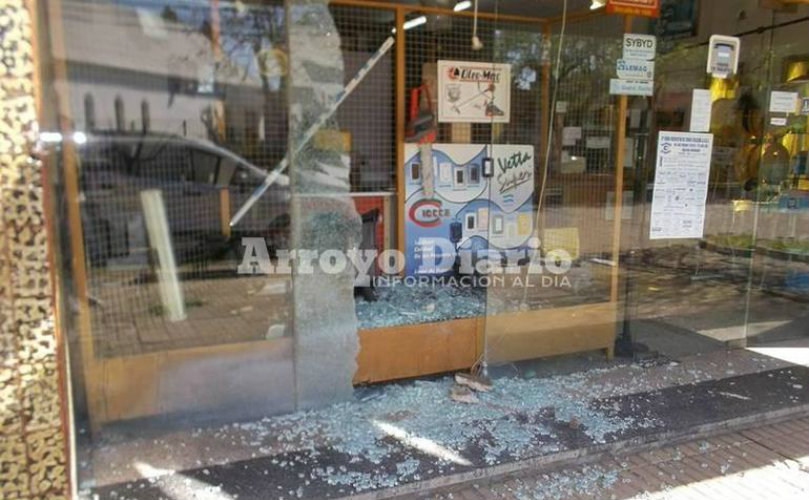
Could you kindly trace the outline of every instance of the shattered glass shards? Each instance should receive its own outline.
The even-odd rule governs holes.
[[[523,286],[499,286],[493,287],[457,285],[452,277],[424,285],[392,280],[385,282],[374,290],[375,300],[357,298],[356,307],[360,328],[365,329],[428,323],[530,310],[577,305],[602,301],[607,292],[592,284],[588,266],[582,265],[571,270],[567,276],[571,283],[571,288],[547,288],[538,286],[541,276],[533,276],[530,282],[534,284],[526,291]],[[510,276],[503,283],[511,283]]]
[[[399,283],[394,285],[376,288],[376,301],[358,298],[356,308],[360,328],[366,329],[402,325],[428,323],[480,316],[485,313],[486,292],[483,288],[446,286],[424,287],[412,287]]]
[[[493,491],[498,498],[524,500],[542,500],[561,499],[577,497],[591,497],[609,488],[618,481],[618,470],[609,470],[601,466],[594,465],[567,471],[556,471],[541,475],[539,478],[529,480],[517,479],[511,483],[506,483]]]
[[[472,405],[454,403],[448,396],[453,378],[388,385],[381,389],[375,398],[337,404],[327,408],[265,419],[249,425],[256,438],[280,455],[304,452],[311,457],[311,477],[331,485],[350,486],[356,491],[393,486],[432,473],[445,473],[458,467],[497,464],[564,449],[567,445],[563,434],[574,433],[591,444],[602,443],[614,434],[633,429],[656,426],[654,421],[615,415],[592,404],[588,397],[571,397],[571,391],[585,394],[592,389],[591,380],[580,374],[542,379],[505,378],[497,380],[491,392],[477,394],[481,403]],[[333,452],[348,458],[335,463]],[[571,429],[570,422],[576,420],[577,425]]]

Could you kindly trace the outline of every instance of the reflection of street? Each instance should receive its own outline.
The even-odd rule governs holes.
[[[664,338],[674,336],[686,338],[692,343],[692,353],[746,337],[758,337],[756,343],[808,334],[801,323],[807,316],[805,304],[809,299],[809,267],[806,250],[807,234],[795,229],[808,227],[809,214],[762,210],[758,215],[751,210],[739,210],[728,201],[718,200],[707,205],[705,219],[705,239],[648,241],[650,205],[637,202],[625,207],[621,240],[622,264],[619,282],[624,289],[618,299],[627,303],[625,311],[632,323],[630,330],[642,343],[654,343],[663,353],[672,346],[660,343]],[[605,205],[583,202],[575,190],[566,189],[545,212],[545,228],[568,230],[574,237],[562,247],[580,251],[585,262],[600,254],[610,260],[612,210]],[[751,260],[750,245],[757,246],[755,257]],[[594,280],[589,290],[594,292],[600,280]],[[753,239],[754,227],[758,238]]]
[[[800,306],[809,300],[806,290],[789,286],[790,276],[809,272],[809,265],[757,256],[748,300],[748,273],[751,266],[749,257],[685,247],[651,250],[628,271],[630,283],[630,302],[628,311],[633,321],[653,320],[673,327],[681,332],[693,332],[721,342],[738,340],[747,337],[749,341],[762,341],[779,340],[806,335],[805,320],[809,315],[806,308]],[[649,339],[649,332],[643,332],[644,339]]]

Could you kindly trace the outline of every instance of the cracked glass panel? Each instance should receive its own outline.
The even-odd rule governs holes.
[[[357,322],[353,297],[354,273],[350,262],[333,260],[328,256],[346,253],[360,243],[360,220],[349,194],[350,161],[340,136],[342,132],[332,117],[343,90],[344,72],[339,35],[325,0],[291,0],[287,2],[289,29],[290,66],[289,85],[289,150],[291,154],[292,217],[291,242],[298,253],[293,286],[296,396],[298,408],[308,408],[346,399],[352,394],[352,379],[356,369],[357,339]],[[335,135],[339,140],[323,139]]]

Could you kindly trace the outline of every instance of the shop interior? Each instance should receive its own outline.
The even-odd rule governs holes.
[[[609,14],[589,0],[380,1],[334,0],[327,3],[343,59],[336,63],[293,41],[294,8],[281,1],[202,2],[135,0],[100,2],[65,0],[39,6],[42,63],[44,124],[51,130],[73,129],[74,143],[54,148],[48,160],[55,228],[76,421],[84,439],[137,422],[177,428],[179,422],[243,420],[313,407],[300,394],[307,367],[345,347],[346,359],[317,377],[347,379],[365,395],[381,384],[436,377],[453,371],[483,370],[495,377],[549,375],[638,362],[666,364],[689,355],[805,338],[809,287],[809,53],[806,48],[809,5],[783,1],[662,1],[659,18]],[[426,239],[439,235],[477,254],[511,248],[530,252],[500,285],[411,287],[404,281],[379,280],[372,286],[321,288],[287,269],[270,274],[243,268],[246,238],[261,238],[268,260],[278,269],[296,243],[349,234],[355,249],[403,251],[408,262],[399,277],[416,276]],[[702,238],[650,239],[659,132],[688,132],[697,113],[694,89],[706,90],[713,145]],[[610,94],[625,32],[657,36],[652,96]],[[290,161],[287,156],[319,110],[302,89],[304,80],[351,90]],[[526,180],[516,201],[493,191],[494,181],[484,174],[486,156],[505,157],[524,156]],[[508,67],[503,83],[480,86],[469,99],[453,97],[444,81],[449,63],[493,71]],[[714,33],[741,39],[737,71],[721,79],[705,72]],[[348,339],[313,345],[301,335],[309,316],[345,327]],[[307,158],[348,165],[312,187],[300,173]],[[564,273],[530,274],[531,262],[553,267],[561,255],[570,259]],[[252,205],[257,188],[285,161],[288,165]],[[797,97],[791,112],[773,102],[784,94]],[[154,244],[161,235],[171,242],[168,253]],[[450,115],[466,112],[483,117],[468,120]],[[425,144],[434,165],[425,171]],[[312,235],[306,227],[329,228]]]

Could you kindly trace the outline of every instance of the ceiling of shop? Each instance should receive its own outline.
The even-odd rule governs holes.
[[[479,0],[479,11],[491,13],[497,12],[501,14],[516,15],[531,17],[554,18],[562,15],[563,9],[563,0]],[[392,24],[394,16],[393,11],[384,9],[351,9],[346,18],[339,18],[338,22],[342,21],[351,24],[355,24],[364,22]],[[450,9],[460,0],[387,0],[391,3],[409,4],[415,6],[420,5]],[[573,14],[589,11],[591,0],[568,0],[568,13]],[[409,16],[418,15],[414,13]]]
[[[563,10],[563,0],[479,0],[479,10],[486,12],[499,12],[504,14],[529,16],[534,17],[552,17],[561,15]],[[418,4],[451,8],[456,4],[458,0],[404,0],[400,3]],[[568,0],[568,12],[575,12],[588,10],[592,0]]]

